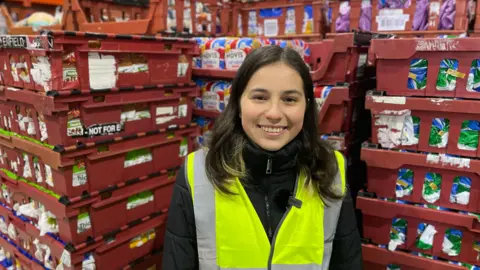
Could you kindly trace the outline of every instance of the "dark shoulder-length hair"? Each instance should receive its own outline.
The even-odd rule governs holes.
[[[206,173],[212,184],[222,192],[230,193],[227,184],[228,180],[236,178],[245,179],[248,173],[246,169],[242,154],[247,141],[247,137],[242,128],[240,116],[240,100],[249,81],[256,71],[265,66],[279,62],[283,62],[298,72],[303,81],[306,100],[307,104],[304,119],[303,128],[298,136],[301,141],[301,146],[297,158],[297,171],[303,170],[308,178],[306,183],[311,183],[323,200],[335,200],[342,197],[333,188],[333,182],[338,172],[338,167],[333,148],[325,141],[320,139],[318,132],[317,111],[316,103],[313,92],[313,84],[309,70],[302,57],[293,49],[274,46],[265,46],[254,50],[248,54],[233,80],[228,106],[215,122],[211,139],[208,144],[209,148],[206,158]]]

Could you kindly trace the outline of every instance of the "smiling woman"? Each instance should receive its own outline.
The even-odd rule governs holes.
[[[177,180],[169,212],[164,251],[163,269],[274,269],[318,270],[323,269],[354,270],[361,269],[361,246],[351,199],[346,187],[345,161],[341,154],[333,150],[329,144],[319,138],[317,123],[317,112],[309,70],[302,58],[295,50],[274,46],[260,47],[248,54],[233,81],[228,106],[216,121],[208,148],[190,154]]]
[[[249,138],[262,148],[271,151],[277,151],[296,137],[302,129],[304,116],[306,109],[306,100],[303,90],[303,82],[300,76],[296,71],[286,64],[282,62],[277,62],[261,68],[250,79],[242,96],[240,102],[241,111],[240,115],[243,129]]]

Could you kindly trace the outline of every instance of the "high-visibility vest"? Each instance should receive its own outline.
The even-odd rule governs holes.
[[[328,269],[332,250],[332,246],[342,202],[342,200],[328,201],[326,206],[311,186],[305,185],[305,176],[301,172],[297,178],[294,195],[291,199],[286,212],[273,236],[271,245],[263,226],[254,208],[239,179],[232,180],[228,187],[236,195],[229,195],[217,190],[207,178],[205,167],[206,150],[202,149],[188,155],[186,165],[186,176],[193,201],[198,249],[199,265],[200,270],[234,269],[271,270],[313,270]],[[345,163],[342,154],[335,152],[338,163],[339,171],[333,185],[334,189],[342,194],[345,192]]]

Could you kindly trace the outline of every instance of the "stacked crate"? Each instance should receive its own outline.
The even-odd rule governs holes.
[[[198,88],[191,81],[192,59],[196,52],[194,41],[140,36],[98,34],[75,32],[46,32],[36,36],[1,36],[0,63],[4,67],[0,95],[0,177],[1,185],[0,208],[0,261],[4,264],[20,265],[24,269],[109,269],[145,269],[160,264],[166,215],[177,171],[187,153],[192,150],[198,127],[191,123],[194,97],[198,95]]]
[[[404,37],[435,37],[445,35],[466,35],[472,23],[475,11],[474,9],[475,3],[464,0],[412,1],[353,0],[349,1],[334,0],[329,2],[324,6],[327,10],[326,14],[327,28],[327,33],[342,33],[354,30],[369,31],[379,33],[389,33]]]
[[[480,38],[456,39],[423,39],[373,40],[370,48],[369,62],[377,67],[377,90],[367,95],[366,106],[372,113],[372,132],[371,143],[364,145],[361,155],[367,166],[367,191],[357,198],[357,206],[363,213],[363,236],[367,240],[363,247],[365,269],[383,269],[387,266],[393,269],[476,269],[480,265],[479,196],[480,192],[478,135],[480,130],[480,107],[478,58]]]

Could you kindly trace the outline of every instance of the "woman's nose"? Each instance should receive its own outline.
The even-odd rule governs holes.
[[[265,114],[266,118],[274,120],[278,120],[282,118],[282,112],[280,107],[279,104],[275,103],[272,103],[268,109]]]

